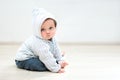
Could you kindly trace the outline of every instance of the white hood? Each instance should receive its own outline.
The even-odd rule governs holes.
[[[47,18],[51,18],[55,20],[54,16],[50,13],[45,10],[46,9],[40,8],[37,8],[33,9],[32,13],[33,19],[32,19],[33,33],[34,35],[40,38],[42,38],[41,34],[40,30],[41,32],[40,28],[41,30],[41,26],[43,23]]]

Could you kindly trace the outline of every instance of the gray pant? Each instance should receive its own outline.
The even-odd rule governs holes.
[[[46,67],[39,59],[40,58],[31,58],[23,61],[19,61],[15,60],[17,67],[23,69],[34,71],[49,71]]]

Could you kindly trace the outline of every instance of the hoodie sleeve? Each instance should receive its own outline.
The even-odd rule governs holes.
[[[54,43],[55,55],[54,55],[56,59],[58,62],[62,60],[64,60],[64,56],[62,56],[62,53],[58,43],[57,43],[55,39],[54,38],[53,43]]]
[[[49,50],[49,46],[46,44],[42,42],[38,42],[40,43],[35,43],[37,44],[33,46],[34,53],[38,56],[39,56],[39,58],[51,72],[58,72],[60,70],[61,66],[60,65],[56,63],[56,60],[53,55]]]

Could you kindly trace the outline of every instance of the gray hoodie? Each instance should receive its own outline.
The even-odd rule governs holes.
[[[33,35],[24,42],[19,49],[16,55],[16,58],[15,59],[19,61],[21,61],[29,59],[33,57],[39,57],[39,58],[45,65],[50,71],[54,72],[58,72],[58,71],[61,67],[60,65],[56,63],[56,61],[60,61],[63,60],[60,49],[54,38],[52,38],[52,41],[45,40],[41,37],[41,33],[40,30],[41,26],[45,19],[50,18],[55,19],[53,20],[57,20],[53,17],[53,15],[41,8],[35,8],[32,13],[33,13],[33,19],[32,23],[33,27]]]

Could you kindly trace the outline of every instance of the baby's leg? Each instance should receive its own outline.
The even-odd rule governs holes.
[[[22,66],[24,67],[20,67],[27,70],[38,71],[48,71],[48,70],[44,64],[38,59],[40,58],[31,58],[29,59],[24,61],[20,61],[22,62]],[[19,66],[18,65],[18,67],[19,67]]]

